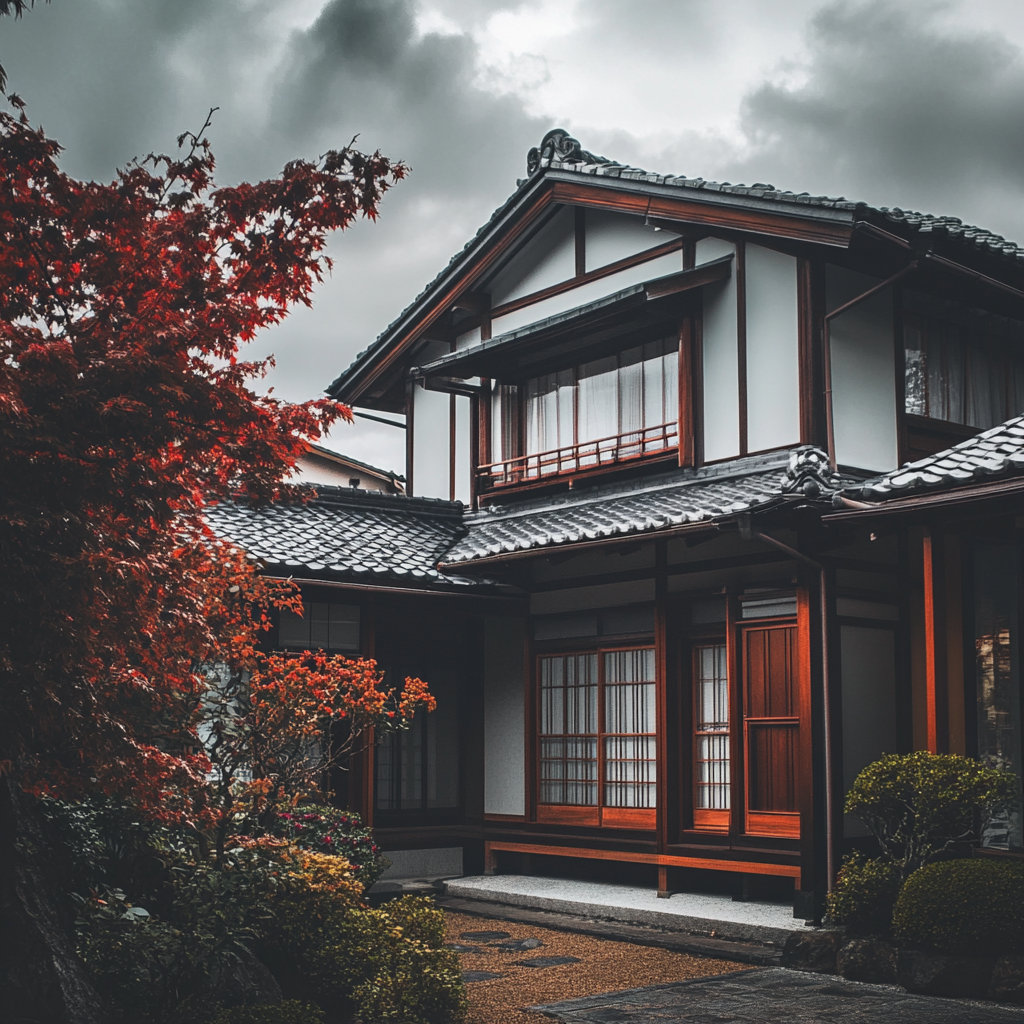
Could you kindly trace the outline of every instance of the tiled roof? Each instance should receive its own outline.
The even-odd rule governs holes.
[[[354,370],[374,353],[384,347],[395,329],[453,268],[465,260],[481,239],[516,203],[540,175],[549,170],[652,185],[673,187],[685,192],[721,193],[750,201],[843,212],[851,219],[884,220],[896,227],[927,238],[946,238],[961,242],[981,251],[1024,264],[1024,247],[985,229],[963,223],[960,219],[886,207],[872,207],[865,203],[840,197],[818,196],[778,189],[771,184],[755,183],[751,185],[716,182],[684,175],[659,175],[583,151],[578,142],[559,128],[547,133],[540,148],[531,150],[528,159],[529,177],[518,180],[516,190],[433,279],[372,343],[358,354],[351,365],[325,390],[334,395]]]
[[[616,487],[594,487],[589,493],[578,488],[565,496],[490,508],[464,516],[469,532],[455,543],[442,560],[443,566],[456,566],[484,558],[584,541],[619,537],[709,520],[772,503],[792,488],[793,477],[787,469],[787,460],[793,461],[789,451],[731,462],[725,467],[709,467],[696,470],[686,469]]]
[[[470,587],[482,582],[439,573],[436,563],[450,546],[465,534],[461,503],[325,486],[317,488],[318,497],[305,504],[281,504],[255,509],[230,503],[211,508],[207,516],[214,531],[268,565],[292,575],[309,574],[319,577],[369,583],[382,582],[412,586]]]
[[[858,487],[844,489],[846,496],[872,501],[881,501],[913,494],[983,483],[994,478],[1010,476],[1024,472],[1024,416],[1018,416],[943,451],[867,481]]]

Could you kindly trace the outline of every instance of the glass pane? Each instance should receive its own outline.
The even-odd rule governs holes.
[[[618,435],[618,371],[615,356],[584,364],[579,371],[578,398],[579,405],[578,418],[579,442],[600,440]]]
[[[695,727],[696,781],[695,804],[698,809],[727,810],[730,806],[730,773],[729,700],[726,653],[726,645],[709,645],[698,647],[695,652]]]
[[[329,645],[329,607],[328,603],[310,602],[307,606],[306,614],[310,621],[310,645],[313,650],[327,649]]]
[[[597,805],[597,659],[595,654],[576,655],[540,658],[540,684],[541,724],[539,798],[541,803],[590,806]]]
[[[640,433],[644,423],[644,365],[642,361],[643,351],[640,346],[622,353],[620,358],[619,381],[619,423],[617,433],[623,435],[620,451],[622,455],[632,455],[639,454],[641,450],[639,444],[642,439]]]
[[[610,807],[652,808],[656,806],[656,725],[655,664],[653,648],[605,653],[605,677],[604,804]]]
[[[280,647],[297,647],[305,649],[309,647],[309,619],[287,610],[282,610],[280,616],[278,642]]]
[[[905,364],[905,411],[910,414],[923,416],[927,415],[926,358],[920,326],[916,320],[907,320],[904,329]]]
[[[978,730],[978,756],[985,763],[1011,770],[1020,777],[1022,772],[1021,703],[1020,683],[1017,594],[1017,551],[1015,543],[978,543],[974,553],[975,674]],[[1021,810],[1019,806],[1014,812],[989,821],[983,828],[982,841],[985,846],[1005,848],[1024,845]]]
[[[329,618],[328,647],[332,650],[340,650],[355,651],[359,649],[360,643],[360,606],[333,604],[329,605]]]

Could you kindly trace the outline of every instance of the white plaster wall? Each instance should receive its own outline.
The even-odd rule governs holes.
[[[588,272],[668,242],[678,236],[666,231],[658,231],[644,223],[644,217],[587,209],[585,213],[585,263]]]
[[[886,289],[831,322],[832,382],[836,455],[839,465],[879,472],[895,469],[898,463],[893,309],[891,289]],[[834,310],[878,283],[878,279],[829,264],[826,275],[826,303],[828,311]]]
[[[703,289],[703,352],[704,456],[706,462],[739,455],[739,400],[737,326],[737,293],[734,268],[733,273],[727,281],[707,286]],[[733,244],[719,239],[707,238],[696,242],[696,262],[697,266],[736,252]]]
[[[484,624],[484,812],[490,814],[525,815],[525,701],[523,671],[524,661],[525,621],[518,619],[487,617]]]
[[[449,395],[438,392],[429,391],[416,384],[413,394],[414,410],[413,418],[412,487],[415,495],[448,499],[450,495],[449,459],[450,441]]]
[[[573,209],[564,206],[523,247],[491,280],[488,287],[493,307],[574,277],[575,273],[575,226]]]
[[[477,327],[456,337],[456,350],[459,351],[477,344],[481,343],[481,327]]]
[[[676,252],[665,255],[609,276],[569,290],[493,320],[492,325],[492,338],[586,304],[630,286],[682,271],[682,252]]]
[[[896,694],[895,635],[894,630],[848,625],[840,627],[842,702],[843,766],[844,792],[848,791],[860,770],[884,754],[896,752]],[[857,817],[846,816],[845,833],[850,836],[867,834],[867,830]]]
[[[800,438],[797,261],[794,257],[748,243],[745,254],[748,451],[754,452],[798,443]]]
[[[455,499],[467,504],[470,500],[471,453],[470,444],[471,420],[471,400],[465,396],[455,396],[455,419],[456,432],[455,439]]]

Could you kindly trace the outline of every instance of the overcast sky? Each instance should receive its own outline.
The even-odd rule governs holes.
[[[77,176],[105,180],[135,155],[171,150],[178,132],[200,126],[209,107],[219,106],[211,134],[223,184],[274,175],[290,157],[313,157],[359,134],[359,147],[406,160],[413,173],[386,197],[378,224],[361,223],[332,240],[335,269],[310,311],[302,310],[258,341],[255,354],[276,353],[272,385],[287,399],[313,398],[395,317],[514,189],[529,149],[554,125],[568,128],[586,149],[654,171],[753,182],[956,216],[1024,242],[1024,4],[1019,0],[714,0],[160,0],[51,0],[17,20],[0,18],[0,56],[31,117],[65,146],[64,168]],[[363,422],[336,427],[328,446],[387,468],[404,468],[404,432]]]

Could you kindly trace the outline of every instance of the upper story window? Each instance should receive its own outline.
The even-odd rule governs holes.
[[[1019,323],[981,314],[951,303],[929,302],[926,308],[921,296],[916,296],[904,318],[905,377],[905,411],[909,414],[980,429],[990,428],[1024,411],[1024,334]]]
[[[530,379],[520,385],[501,385],[492,394],[492,465],[483,468],[485,480],[498,485],[539,479],[662,453],[678,445],[678,340],[673,337],[645,343],[619,353]]]
[[[278,634],[278,646],[284,648],[310,650],[358,651],[360,644],[360,607],[355,605],[305,601],[302,616],[286,610],[281,610]]]

